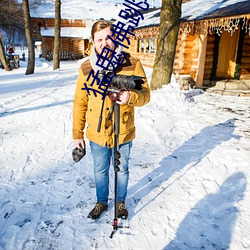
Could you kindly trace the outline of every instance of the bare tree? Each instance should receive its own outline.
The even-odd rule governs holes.
[[[59,47],[60,49],[60,37],[61,19],[61,0],[55,0],[55,24],[54,41],[53,58],[53,70],[60,68]]]
[[[0,59],[2,66],[6,69],[4,70],[9,71],[11,70],[10,66],[7,61],[4,47],[4,43],[14,43],[14,38],[16,34],[21,34],[23,29],[22,23],[23,25],[22,13],[21,4],[20,4],[15,0],[0,0],[0,29],[2,29],[4,35],[0,37]]]
[[[179,28],[181,13],[181,6],[182,0],[162,0],[162,5],[160,17],[160,28],[158,41],[155,61],[153,71],[151,84],[150,85],[152,90],[159,88],[164,84],[170,83],[174,60]]]
[[[5,51],[4,50],[4,45],[3,47],[1,36],[0,38],[0,59],[1,63],[6,71],[10,71],[11,69],[6,59]]]
[[[22,32],[23,26],[23,18],[21,4],[16,0],[0,0],[0,20],[1,20],[0,24],[0,28],[4,30],[8,34],[9,38],[11,34],[20,33],[21,30]]]
[[[46,0],[29,0],[29,3],[30,9],[35,9],[44,4],[46,4]]]
[[[22,0],[22,4],[24,20],[25,30],[26,39],[28,46],[28,63],[25,75],[33,74],[34,73],[35,63],[35,54],[34,43],[32,35],[31,23],[30,18],[29,1],[27,0]]]

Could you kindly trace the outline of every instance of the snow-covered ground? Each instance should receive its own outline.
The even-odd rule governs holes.
[[[30,249],[82,250],[97,249],[156,250],[184,249],[229,249],[233,250],[250,249],[250,193],[249,189],[250,175],[250,99],[207,94],[199,90],[179,91],[174,80],[163,88],[152,92],[151,101],[148,105],[136,109],[137,138],[134,140],[130,164],[130,177],[127,202],[129,212],[128,227],[119,229],[113,239],[108,238],[111,232],[114,215],[113,206],[113,172],[111,168],[110,198],[109,209],[98,222],[91,223],[85,218],[96,202],[91,154],[87,143],[87,154],[78,164],[72,161],[71,153],[74,146],[71,139],[72,105],[76,79],[81,61],[61,62],[61,69],[53,72],[51,63],[37,57],[35,75],[24,76],[26,63],[21,62],[21,67],[8,72],[0,69],[0,249],[7,250]],[[150,80],[151,70],[145,69]]]

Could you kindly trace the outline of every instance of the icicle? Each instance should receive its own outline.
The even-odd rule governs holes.
[[[243,24],[242,29],[245,29],[245,31],[249,36],[250,34],[250,23],[249,19],[250,19],[248,16],[240,16],[242,17],[221,18],[206,20],[205,20],[198,22],[185,22],[180,24],[179,33],[179,34],[183,34],[187,35],[192,32],[194,33],[196,32],[201,34],[202,30],[204,35],[210,34],[212,35],[214,31],[217,35],[221,36],[222,32],[225,31],[229,32],[231,36],[233,35],[235,31],[239,29],[240,22],[243,18]]]

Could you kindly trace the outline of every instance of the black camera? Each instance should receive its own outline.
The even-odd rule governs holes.
[[[140,90],[142,89],[142,85],[144,82],[142,79],[143,77],[131,75],[132,76],[121,75],[117,75],[115,76],[114,76],[109,86],[109,88],[113,88],[121,90],[128,89],[133,89]]]
[[[72,152],[72,157],[75,162],[79,162],[84,156],[86,153],[86,152],[85,148],[80,147],[76,147]]]
[[[113,74],[114,73],[107,71],[103,70],[98,74],[98,78],[102,80],[105,75],[110,76],[108,77],[114,76],[113,77],[111,82],[109,85],[108,91],[113,91],[117,92],[117,90],[122,91],[120,90],[125,90],[132,89],[141,90],[142,88],[142,84],[144,84],[144,82],[142,79],[143,77],[132,75],[131,76],[125,75],[119,75],[113,76]]]

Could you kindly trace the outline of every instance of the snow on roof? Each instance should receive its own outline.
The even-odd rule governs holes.
[[[248,14],[250,13],[250,0],[192,0],[182,4],[182,15],[181,17],[182,21],[190,21],[206,19],[210,19],[218,17],[231,16],[235,15]],[[62,19],[81,20],[96,20],[101,18],[110,20],[113,19],[119,19],[119,15],[120,11],[124,8],[123,4],[117,4],[109,2],[97,2],[90,0],[70,0],[62,0],[61,9],[61,15]],[[141,20],[137,28],[159,25],[160,21],[160,8],[156,8],[144,14],[143,13],[144,20]],[[50,18],[54,18],[54,3],[48,0],[48,2],[40,6],[35,10],[31,10],[31,16],[34,17]]]
[[[182,15],[181,17],[182,21],[191,21],[198,20],[215,18],[229,16],[248,14],[250,13],[250,0],[192,0],[182,4]],[[160,8],[158,8],[153,11],[147,13],[143,15],[144,19],[139,22],[138,28],[159,25],[160,21]]]
[[[188,21],[205,19],[218,17],[222,17],[232,15],[238,15],[243,14],[250,13],[250,1],[248,0],[203,0],[205,1],[197,0],[190,0],[192,1],[186,3],[182,5],[182,19]],[[227,15],[227,11],[223,12],[223,10],[228,10],[227,9],[235,10],[230,12],[232,13]],[[219,15],[214,16],[211,14],[215,12],[220,13]]]
[[[62,27],[61,30],[61,37],[76,37],[84,39],[89,39],[91,36],[91,28],[77,27]],[[41,28],[41,35],[44,36],[49,36],[53,37],[54,35],[54,28],[45,28],[47,29]]]
[[[118,4],[107,2],[97,2],[90,0],[71,0],[73,1],[65,0],[61,0],[62,4],[61,5],[61,19],[82,20],[96,20],[102,18],[109,20],[118,18],[118,15],[123,6],[122,4]],[[44,4],[35,9],[30,10],[31,17],[50,18],[55,18],[55,5],[52,1],[48,1]]]
[[[159,25],[160,21],[160,10],[161,12],[160,8],[157,8],[157,9],[151,12],[147,13],[143,15],[144,20],[141,20],[139,23],[138,28],[146,27],[151,26]]]
[[[42,41],[35,41],[35,45],[42,45]]]

